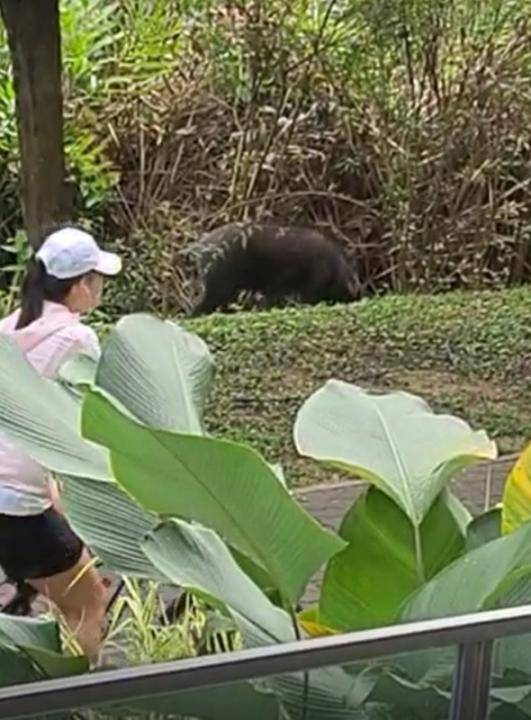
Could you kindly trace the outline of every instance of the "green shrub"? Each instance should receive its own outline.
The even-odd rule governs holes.
[[[391,296],[352,305],[297,308],[267,312],[220,314],[186,321],[186,326],[205,340],[216,356],[218,380],[208,404],[207,423],[211,433],[251,444],[272,459],[283,464],[291,481],[296,485],[345,480],[340,470],[332,472],[298,457],[291,444],[291,429],[299,407],[327,378],[334,377],[389,393],[401,387],[426,398],[437,411],[463,416],[471,423],[485,428],[495,437],[504,453],[517,451],[531,432],[531,414],[527,400],[530,388],[528,318],[531,311],[531,292],[526,288],[497,292],[456,292],[433,297],[413,296]]]

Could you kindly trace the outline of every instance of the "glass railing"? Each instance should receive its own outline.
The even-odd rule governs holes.
[[[531,684],[527,687],[524,673],[503,667],[503,658],[529,654],[531,666],[531,644],[524,635],[531,632],[531,605],[445,619],[400,625],[373,630],[141,667],[113,670],[0,688],[0,718],[30,717],[39,720],[106,720],[110,718],[148,720],[361,720],[516,720],[531,716]]]

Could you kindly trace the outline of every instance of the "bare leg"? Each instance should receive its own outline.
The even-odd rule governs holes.
[[[97,658],[102,640],[107,598],[107,591],[95,567],[88,567],[90,560],[89,553],[85,549],[82,556],[77,564],[69,570],[47,578],[29,580],[28,583],[58,607],[82,648],[93,663]]]

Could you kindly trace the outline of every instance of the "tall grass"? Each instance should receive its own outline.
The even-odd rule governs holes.
[[[97,666],[135,666],[242,649],[241,636],[233,620],[208,606],[205,602],[189,593],[183,595],[180,603],[176,600],[170,603],[164,599],[164,594],[168,595],[168,589],[159,584],[128,577],[122,577],[123,588],[110,609],[106,618],[107,628]],[[57,609],[50,606],[47,611],[59,624],[63,650],[66,654],[76,656],[82,655],[83,651],[72,629],[68,627],[65,618]],[[171,596],[175,596],[175,588],[169,590]]]
[[[237,2],[205,0],[62,0],[68,152],[71,170],[80,187],[79,209],[125,253],[130,262],[128,276],[113,298],[116,310],[150,307],[169,312],[183,304],[183,282],[178,250],[197,233],[229,220],[272,217],[283,221],[320,224],[344,244],[368,289],[436,291],[458,286],[477,287],[523,282],[531,273],[530,165],[531,75],[530,10],[516,0],[278,0]],[[12,119],[12,92],[6,71],[7,55],[0,52],[0,126],[7,129],[0,143],[0,179],[8,183],[0,205],[0,231],[14,231],[14,158],[16,151]]]

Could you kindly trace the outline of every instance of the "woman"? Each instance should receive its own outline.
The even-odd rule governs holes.
[[[53,483],[44,469],[0,435],[0,565],[10,580],[27,583],[51,600],[61,611],[86,654],[92,659],[96,658],[100,646],[106,607],[106,590],[98,573],[90,564],[89,554],[68,524],[55,502]],[[103,252],[90,234],[73,227],[65,227],[47,236],[30,265],[23,285],[21,308],[0,322],[0,332],[12,338],[39,374],[53,378],[64,361],[78,352],[99,357],[99,344],[95,332],[81,322],[80,315],[97,307],[101,300],[104,276],[115,276],[121,269],[120,257],[110,253]]]

